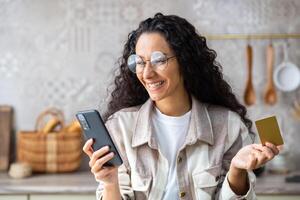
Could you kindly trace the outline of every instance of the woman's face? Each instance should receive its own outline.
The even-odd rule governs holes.
[[[168,59],[165,65],[164,69],[159,68],[154,70],[149,60],[151,59],[151,54],[156,51],[159,51],[163,53],[168,57],[174,56],[174,53],[165,39],[161,34],[157,33],[143,33],[139,38],[136,45],[136,54],[142,58],[142,60],[146,62],[143,72],[137,74],[138,79],[143,85],[146,89],[150,97],[154,101],[158,101],[168,99],[177,98],[181,96],[185,91],[182,77],[179,70],[179,64],[177,61],[176,57]]]

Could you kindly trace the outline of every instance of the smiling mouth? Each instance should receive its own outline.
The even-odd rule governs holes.
[[[149,89],[154,90],[155,90],[161,87],[165,82],[166,81],[161,81],[153,83],[148,83],[147,85]]]

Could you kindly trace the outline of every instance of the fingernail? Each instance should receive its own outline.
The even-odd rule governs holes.
[[[272,146],[272,143],[269,142],[265,143],[269,146]]]

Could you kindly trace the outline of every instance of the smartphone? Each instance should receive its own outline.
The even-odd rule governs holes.
[[[94,142],[92,146],[93,150],[96,151],[101,148],[105,146],[109,146],[110,148],[110,152],[114,152],[114,157],[103,165],[106,166],[118,166],[122,164],[123,162],[117,149],[116,145],[114,144],[112,139],[99,113],[97,110],[88,110],[84,111],[80,111],[76,114],[76,118],[77,118],[80,124],[84,134],[86,140],[93,138]]]

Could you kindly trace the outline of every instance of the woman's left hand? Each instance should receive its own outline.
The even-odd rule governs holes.
[[[237,194],[241,195],[245,195],[249,189],[249,185],[247,182],[247,171],[253,170],[258,168],[262,166],[267,162],[273,159],[279,152],[282,146],[276,146],[273,144],[267,142],[266,145],[258,144],[254,144],[248,145],[239,150],[236,155],[232,159],[229,171],[228,180],[230,186],[233,191]]]
[[[262,166],[266,163],[274,158],[278,154],[281,149],[282,146],[276,146],[273,144],[266,142],[266,145],[264,146],[261,144],[254,144],[248,145],[239,150],[237,154],[233,157],[231,164],[231,167],[237,168],[239,169],[252,170],[256,169]]]

